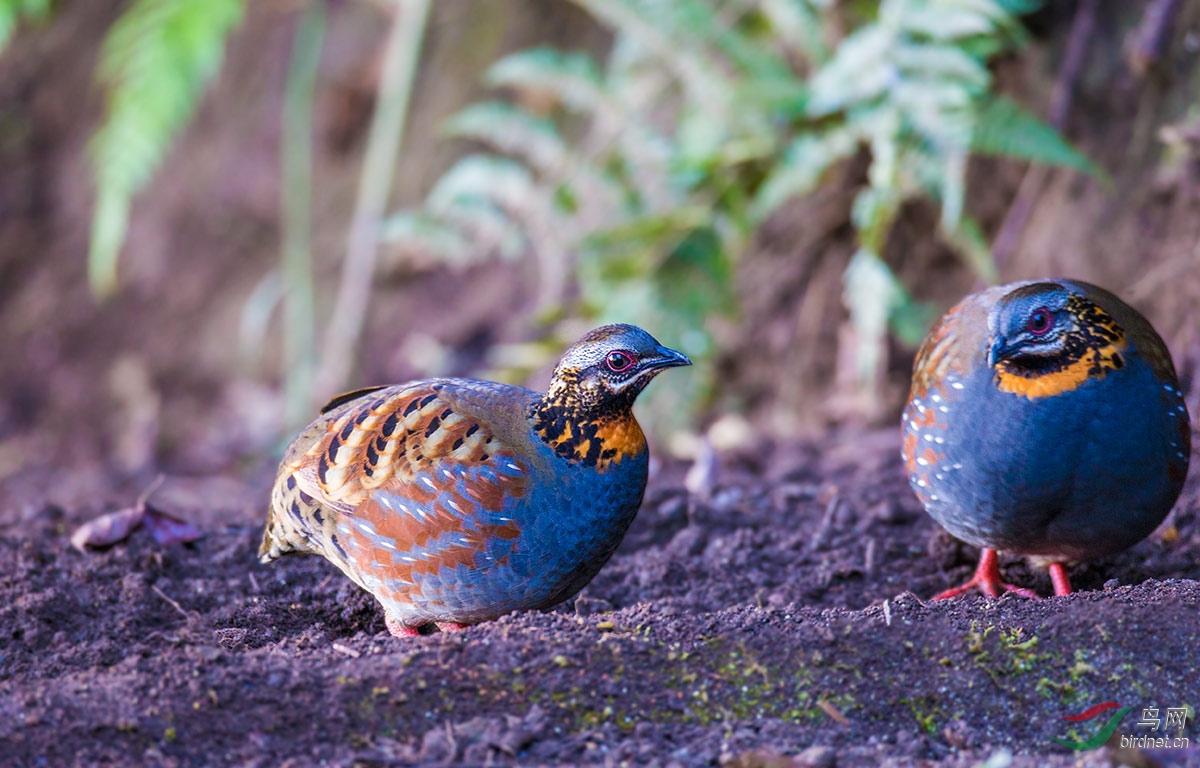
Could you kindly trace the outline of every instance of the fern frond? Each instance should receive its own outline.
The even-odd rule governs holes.
[[[1005,12],[1015,17],[1031,13],[1041,8],[1044,4],[1043,0],[996,0],[997,4],[1003,8]]]
[[[695,48],[678,46],[669,33],[670,3],[642,2],[635,0],[576,0],[574,1],[602,22],[621,32],[613,55],[621,53],[620,44],[634,42],[653,56],[658,67],[664,67],[677,78],[683,89],[698,99],[705,93],[710,100],[721,96],[721,91],[713,87],[725,79]],[[724,104],[713,104],[714,108],[721,109]]]
[[[662,214],[652,214],[630,219],[617,225],[593,232],[583,239],[581,246],[584,250],[602,251],[661,250],[659,246],[666,242],[678,242],[690,232],[706,224],[711,216],[707,210],[698,206],[678,208]]]
[[[802,135],[788,145],[758,189],[750,208],[751,216],[757,221],[763,221],[788,199],[809,193],[814,189],[827,169],[839,161],[854,154],[859,145],[858,138],[847,130],[835,129],[824,135]]]
[[[726,240],[712,223],[694,229],[675,246],[653,277],[664,306],[672,307],[676,314],[689,321],[693,327],[702,327],[705,319],[713,313],[729,314],[736,308],[734,261],[726,250]]]
[[[922,4],[908,8],[902,21],[905,28],[914,34],[941,41],[952,41],[973,36],[989,34],[1005,19],[1002,11],[989,0],[974,7],[956,6],[949,4]]]
[[[1060,133],[1012,100],[1002,96],[993,96],[983,100],[979,106],[978,119],[971,140],[971,149],[979,154],[1014,157],[1078,170],[1101,179],[1105,178],[1105,173],[1089,158],[1070,144]]]
[[[931,81],[947,84],[951,83],[972,93],[982,93],[989,86],[991,78],[984,63],[953,45],[898,45],[891,52],[890,63],[899,70],[899,76],[902,81]]]
[[[727,58],[739,75],[756,80],[782,81],[792,79],[793,73],[787,61],[771,46],[735,28],[736,20],[726,20],[723,13],[714,13],[713,4],[706,0],[676,0],[670,3],[642,3],[643,6],[659,7],[669,12],[672,37],[678,44],[702,50],[710,47]]]
[[[829,115],[859,103],[882,96],[898,77],[897,73],[886,65],[886,58],[893,39],[882,27],[872,25],[858,29],[846,37],[838,47],[833,57],[814,76],[810,82],[809,115],[816,117]]]
[[[907,293],[889,267],[870,248],[862,247],[854,254],[843,275],[844,285],[843,299],[856,331],[855,374],[861,386],[867,388],[880,368],[885,354],[886,331],[893,313],[908,301]]]
[[[873,20],[835,10],[836,0],[573,0],[614,33],[614,43],[601,71],[587,55],[539,49],[509,56],[491,68],[489,84],[549,95],[574,117],[579,133],[564,137],[553,122],[501,104],[480,104],[459,114],[448,126],[457,135],[483,141],[505,156],[469,158],[446,174],[426,200],[425,210],[478,244],[492,244],[518,232],[543,273],[554,273],[538,307],[566,311],[567,279],[575,280],[575,309],[586,315],[644,321],[683,338],[697,355],[712,350],[707,318],[732,307],[733,265],[757,226],[788,198],[811,191],[831,164],[869,148],[868,184],[855,197],[851,218],[861,246],[846,274],[846,301],[858,330],[860,375],[879,371],[889,326],[907,342],[916,339],[930,320],[930,308],[914,302],[880,258],[903,203],[918,196],[941,204],[942,236],[988,281],[996,274],[981,231],[964,211],[967,159],[976,147],[1005,148],[981,126],[992,82],[987,59],[1023,39],[1015,14],[1035,0],[879,0],[859,5],[879,8]],[[830,54],[822,33],[848,18],[855,27]]]
[[[125,236],[132,196],[142,188],[160,162],[174,136],[194,110],[202,90],[218,68],[227,36],[242,17],[244,0],[135,0],[108,32],[102,48],[98,76],[106,91],[106,115],[90,144],[97,189],[89,257],[89,277],[94,291],[103,297],[116,287],[116,259]]]
[[[462,158],[443,175],[428,195],[427,204],[430,210],[438,215],[455,207],[463,199],[482,199],[490,201],[502,210],[520,212],[533,204],[536,196],[535,184],[529,171],[523,164],[510,159],[475,153]]]
[[[509,155],[526,158],[531,165],[542,172],[555,173],[562,168],[568,153],[565,145],[553,121],[534,115],[507,102],[491,101],[470,105],[445,121],[442,128],[450,135],[474,140],[489,144],[498,151]]]
[[[445,223],[425,213],[407,211],[394,214],[383,221],[380,226],[380,241],[399,245],[405,249],[431,254],[438,261],[461,263],[468,260],[473,248],[470,241],[459,227]]]
[[[438,220],[447,226],[455,228],[468,236],[476,257],[491,255],[510,260],[516,258],[528,249],[528,238],[525,228],[499,208],[490,200],[482,197],[458,196],[453,203],[439,211]]]
[[[807,0],[759,0],[760,10],[770,22],[778,37],[787,45],[794,48],[810,64],[821,65],[829,58],[829,51],[822,36],[822,20],[816,8]]]
[[[489,200],[479,197],[459,197],[436,214],[426,211],[406,211],[392,215],[381,223],[380,240],[396,245],[404,252],[414,252],[430,256],[437,262],[458,266],[466,266],[494,256],[504,259],[513,259],[527,250],[528,243],[522,226],[508,217]]]
[[[564,52],[548,47],[540,47],[511,54],[492,64],[486,75],[486,84],[496,87],[507,87],[524,91],[542,91],[550,93],[565,107],[573,111],[593,109],[599,102],[601,89],[599,69],[591,55],[579,52]]]

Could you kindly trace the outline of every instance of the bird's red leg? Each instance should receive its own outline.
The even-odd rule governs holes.
[[[452,632],[461,631],[467,629],[470,625],[452,622],[436,622],[436,626],[443,632]]]
[[[1071,594],[1072,591],[1064,564],[1057,562],[1052,562],[1048,568],[1056,596],[1063,596]]]
[[[1009,592],[1032,599],[1038,599],[1038,595],[1031,590],[1015,586],[1002,581],[998,561],[997,550],[986,548],[981,551],[980,562],[972,579],[962,585],[944,591],[934,596],[933,600],[940,600],[959,596],[977,587],[985,594],[992,597],[999,597],[1002,592]],[[1065,582],[1065,573],[1063,577]]]
[[[420,632],[417,628],[409,627],[402,624],[397,620],[385,613],[385,623],[388,630],[393,636],[402,638],[419,636]]]

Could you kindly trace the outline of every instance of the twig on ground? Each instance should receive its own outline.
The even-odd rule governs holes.
[[[454,731],[452,723],[448,719],[445,723],[445,727],[452,755],[457,755],[458,751],[458,744],[454,735]]]
[[[186,619],[191,619],[191,614],[186,610],[176,601],[169,596],[156,585],[151,585],[151,589],[159,596],[167,602],[179,613]]]
[[[822,699],[817,701],[817,706],[823,711],[832,719],[842,725],[849,726],[851,722],[835,707],[837,706],[826,700]]]
[[[331,647],[336,651],[352,658],[359,658],[362,653],[339,642],[333,642]]]
[[[139,496],[136,502],[136,507],[145,507],[148,501],[149,497],[161,487],[165,480],[165,474],[160,473],[156,477],[143,491]]]
[[[830,529],[832,528],[834,516],[840,504],[840,496],[836,494],[828,502],[821,521],[817,530],[810,541],[809,551],[814,552],[820,549],[823,545]]]

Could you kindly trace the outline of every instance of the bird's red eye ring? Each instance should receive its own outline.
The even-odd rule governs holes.
[[[634,365],[635,359],[631,353],[618,350],[609,353],[606,358],[606,364],[611,371],[618,373],[626,371]]]
[[[1054,323],[1054,316],[1047,307],[1039,307],[1030,316],[1027,326],[1028,331],[1035,336],[1042,336],[1049,332]]]

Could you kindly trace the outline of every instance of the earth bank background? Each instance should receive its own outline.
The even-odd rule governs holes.
[[[249,358],[237,341],[246,300],[279,257],[279,115],[297,10],[289,3],[254,3],[230,41],[222,70],[147,190],[136,199],[117,295],[100,304],[88,293],[85,262],[92,206],[86,145],[103,103],[92,74],[102,34],[126,5],[104,1],[60,4],[51,23],[21,31],[0,57],[0,671],[0,743],[14,765],[394,765],[415,763],[903,766],[1200,765],[1200,750],[1068,752],[1050,738],[1087,738],[1100,724],[1061,720],[1103,700],[1135,707],[1117,732],[1134,735],[1141,708],[1200,707],[1200,493],[1194,473],[1170,518],[1151,538],[1125,553],[1072,570],[1077,594],[1064,599],[922,602],[970,573],[976,553],[939,532],[910,494],[899,457],[898,415],[914,350],[891,341],[876,402],[864,403],[848,391],[838,348],[848,323],[840,277],[856,246],[848,216],[862,162],[850,162],[765,224],[737,268],[738,314],[718,321],[720,394],[688,433],[652,435],[655,462],[645,504],[618,554],[578,599],[550,613],[517,615],[458,634],[399,641],[387,635],[377,606],[322,560],[294,558],[263,568],[254,558],[284,426],[277,344]],[[1163,2],[1094,2],[1094,26],[1063,132],[1110,173],[1110,184],[1052,169],[1032,183],[1026,163],[988,158],[971,162],[967,206],[992,237],[1004,230],[1018,202],[1025,218],[999,270],[1003,281],[1063,273],[1112,288],[1145,313],[1171,346],[1192,413],[1200,413],[1200,223],[1195,148],[1200,2],[1176,2],[1174,23],[1149,69],[1130,65],[1129,44]],[[353,387],[437,373],[478,376],[504,363],[502,346],[535,337],[530,262],[489,262],[462,269],[385,259],[373,289]],[[464,147],[438,137],[439,122],[481,94],[480,73],[502,53],[542,42],[604,51],[609,35],[572,4],[444,0],[433,7],[393,198],[396,207],[417,203]],[[320,305],[331,301],[353,205],[385,24],[372,4],[331,3],[317,91],[313,241]],[[915,297],[944,309],[976,285],[972,271],[932,236],[938,211],[919,204],[905,208],[884,256]],[[1028,19],[1032,44],[993,66],[1000,88],[1039,114],[1047,114],[1080,2],[1056,2]],[[161,474],[153,505],[200,528],[200,540],[161,546],[145,530],[104,551],[77,552],[68,539],[79,523],[131,504]],[[1045,572],[1008,559],[1008,578],[1048,594]],[[676,371],[652,385],[670,390]]]

